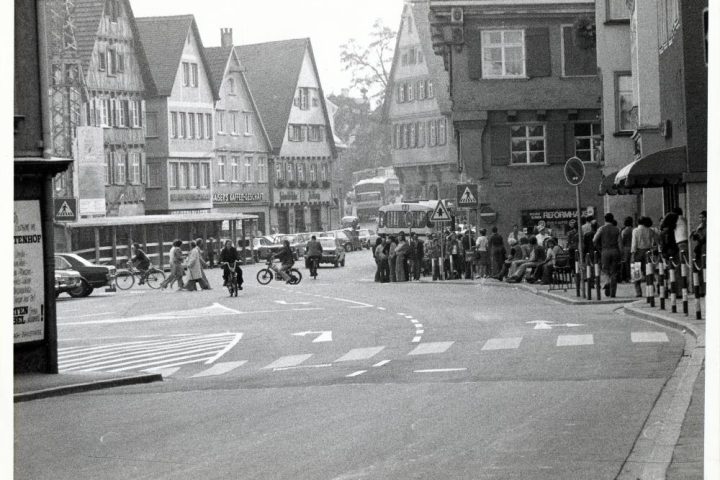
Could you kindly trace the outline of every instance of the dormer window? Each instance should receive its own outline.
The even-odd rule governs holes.
[[[106,0],[105,12],[106,16],[110,19],[111,22],[116,23],[120,14],[120,6],[118,0]]]
[[[228,81],[228,93],[231,95],[235,95],[235,82],[233,78],[229,78]]]

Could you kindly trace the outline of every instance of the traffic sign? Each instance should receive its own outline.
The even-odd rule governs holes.
[[[430,221],[437,222],[451,222],[451,216],[447,208],[442,200],[439,200],[437,204],[430,217]]]
[[[54,198],[54,221],[77,221],[77,198]]]
[[[458,184],[456,189],[457,195],[457,204],[458,208],[477,208],[479,201],[478,189],[478,185],[474,184]]]
[[[585,174],[585,168],[584,164],[580,158],[574,156],[568,159],[565,165],[564,170],[565,177],[568,182],[572,185],[577,186],[583,182]]]

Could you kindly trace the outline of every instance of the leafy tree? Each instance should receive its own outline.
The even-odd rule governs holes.
[[[348,42],[340,46],[340,59],[344,69],[352,74],[351,87],[358,89],[365,96],[368,92],[372,98],[382,98],[389,81],[390,70],[392,62],[395,39],[397,32],[383,25],[381,19],[376,19],[369,35],[369,43],[363,43],[351,38]]]

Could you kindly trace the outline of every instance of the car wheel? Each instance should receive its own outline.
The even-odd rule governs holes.
[[[84,297],[88,295],[93,290],[89,286],[85,280],[81,280],[81,282],[78,286],[71,290],[67,292],[71,297],[76,298]]]

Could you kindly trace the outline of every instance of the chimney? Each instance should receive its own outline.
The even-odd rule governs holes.
[[[221,46],[224,47],[228,47],[233,45],[233,33],[232,28],[221,28]]]

